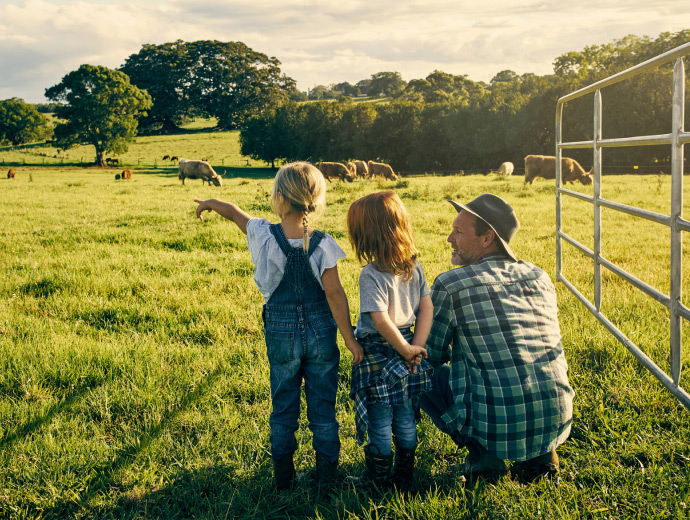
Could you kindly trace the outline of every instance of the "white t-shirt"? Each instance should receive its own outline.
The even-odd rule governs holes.
[[[267,219],[251,218],[247,224],[247,244],[255,267],[254,274],[254,279],[266,303],[282,280],[287,259],[269,228],[271,224]],[[319,284],[323,288],[321,277],[325,270],[334,267],[339,259],[345,258],[345,254],[332,236],[326,234],[309,258],[312,271]],[[287,240],[291,247],[303,247],[303,238]]]
[[[371,264],[366,265],[362,270],[359,278],[360,300],[360,313],[357,324],[356,337],[360,338],[369,333],[378,332],[371,318],[370,312],[387,312],[394,325],[400,329],[409,327],[415,322],[421,298],[430,293],[421,264],[417,261],[411,279],[405,282],[403,277],[379,271]]]

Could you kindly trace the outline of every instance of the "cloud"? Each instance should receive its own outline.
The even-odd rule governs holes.
[[[325,5],[315,0],[204,0],[17,0],[0,6],[0,69],[4,75],[0,85],[0,99],[16,96],[31,102],[44,102],[43,92],[84,62],[118,68],[128,56],[139,51],[144,43],[160,44],[177,40],[215,39],[225,41],[241,41],[255,50],[280,59],[283,71],[297,80],[299,89],[344,81],[354,83],[381,71],[399,71],[406,80],[425,77],[434,70],[467,75],[473,80],[489,81],[499,70],[511,69],[519,73],[549,74],[554,59],[565,52],[581,50],[588,45],[603,44],[630,34],[656,36],[663,31],[676,31],[689,27],[685,0],[631,0],[622,4],[617,0],[582,0],[567,2],[560,0],[498,0],[480,3],[473,0],[399,0],[394,4],[357,0],[342,0]]]

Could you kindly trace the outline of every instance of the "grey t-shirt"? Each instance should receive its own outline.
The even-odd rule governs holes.
[[[415,321],[419,308],[420,299],[429,293],[422,266],[417,261],[410,280],[404,281],[403,277],[379,271],[371,264],[366,265],[362,270],[359,277],[360,299],[360,313],[357,324],[355,335],[360,338],[377,330],[370,316],[370,312],[388,311],[391,320],[399,329],[410,327]]]

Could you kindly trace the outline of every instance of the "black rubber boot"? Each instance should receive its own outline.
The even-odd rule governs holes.
[[[359,477],[350,476],[345,479],[346,483],[360,489],[375,490],[381,491],[386,489],[390,483],[390,474],[394,455],[379,455],[372,453],[369,445],[364,447],[365,459],[365,470],[363,475]]]
[[[514,463],[511,469],[519,478],[525,482],[532,482],[540,478],[557,479],[560,468],[558,455],[555,450],[526,461],[518,462]]]
[[[402,448],[396,441],[395,446],[395,462],[393,474],[393,485],[400,491],[405,492],[409,492],[412,486],[414,479],[414,464],[416,447],[411,449]]]
[[[316,469],[313,483],[316,487],[318,492],[322,494],[328,494],[334,489],[337,483],[338,465],[338,461],[330,462],[323,456],[317,453],[316,456]]]
[[[487,451],[483,446],[473,439],[467,439],[466,444],[468,451],[468,455],[465,461],[463,475],[468,481],[475,480],[481,478],[491,482],[495,481],[507,472],[507,467],[504,460],[498,458]]]
[[[293,487],[295,479],[295,472],[293,458],[293,453],[290,453],[279,459],[273,458],[274,470],[274,474],[276,490],[281,491],[290,489]]]

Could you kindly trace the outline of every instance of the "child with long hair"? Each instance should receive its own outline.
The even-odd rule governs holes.
[[[316,453],[315,482],[322,491],[335,486],[340,448],[339,429],[335,409],[340,354],[337,344],[337,329],[339,329],[356,365],[362,360],[362,348],[355,339],[351,325],[348,302],[338,274],[337,261],[346,255],[330,235],[311,228],[309,218],[324,208],[326,186],[322,173],[310,163],[296,162],[283,166],[276,174],[271,201],[273,209],[282,222],[273,225],[266,219],[254,218],[235,205],[215,199],[197,201],[196,215],[201,219],[203,211],[213,211],[234,222],[247,237],[247,242],[255,268],[254,279],[265,300],[262,314],[270,369],[270,378],[273,409],[269,420],[271,431],[270,438],[276,489],[281,490],[292,488],[295,480],[293,454],[297,447],[295,433],[299,428],[301,383],[304,378],[309,427],[313,434],[313,446]]]
[[[392,483],[403,491],[409,490],[413,480],[414,457],[417,442],[416,425],[419,419],[419,395],[431,389],[432,366],[424,359],[426,351],[423,347],[431,329],[433,306],[422,267],[416,259],[418,252],[415,246],[410,218],[402,202],[394,191],[372,193],[357,200],[349,208],[347,222],[351,243],[360,262],[366,262],[359,277],[360,309],[355,335],[364,351],[364,362],[353,365],[350,396],[355,402],[357,441],[362,445],[366,433],[369,441],[365,448],[365,471],[362,477],[346,479],[356,486],[383,488],[389,483],[393,459],[391,442],[395,440],[395,460]]]

